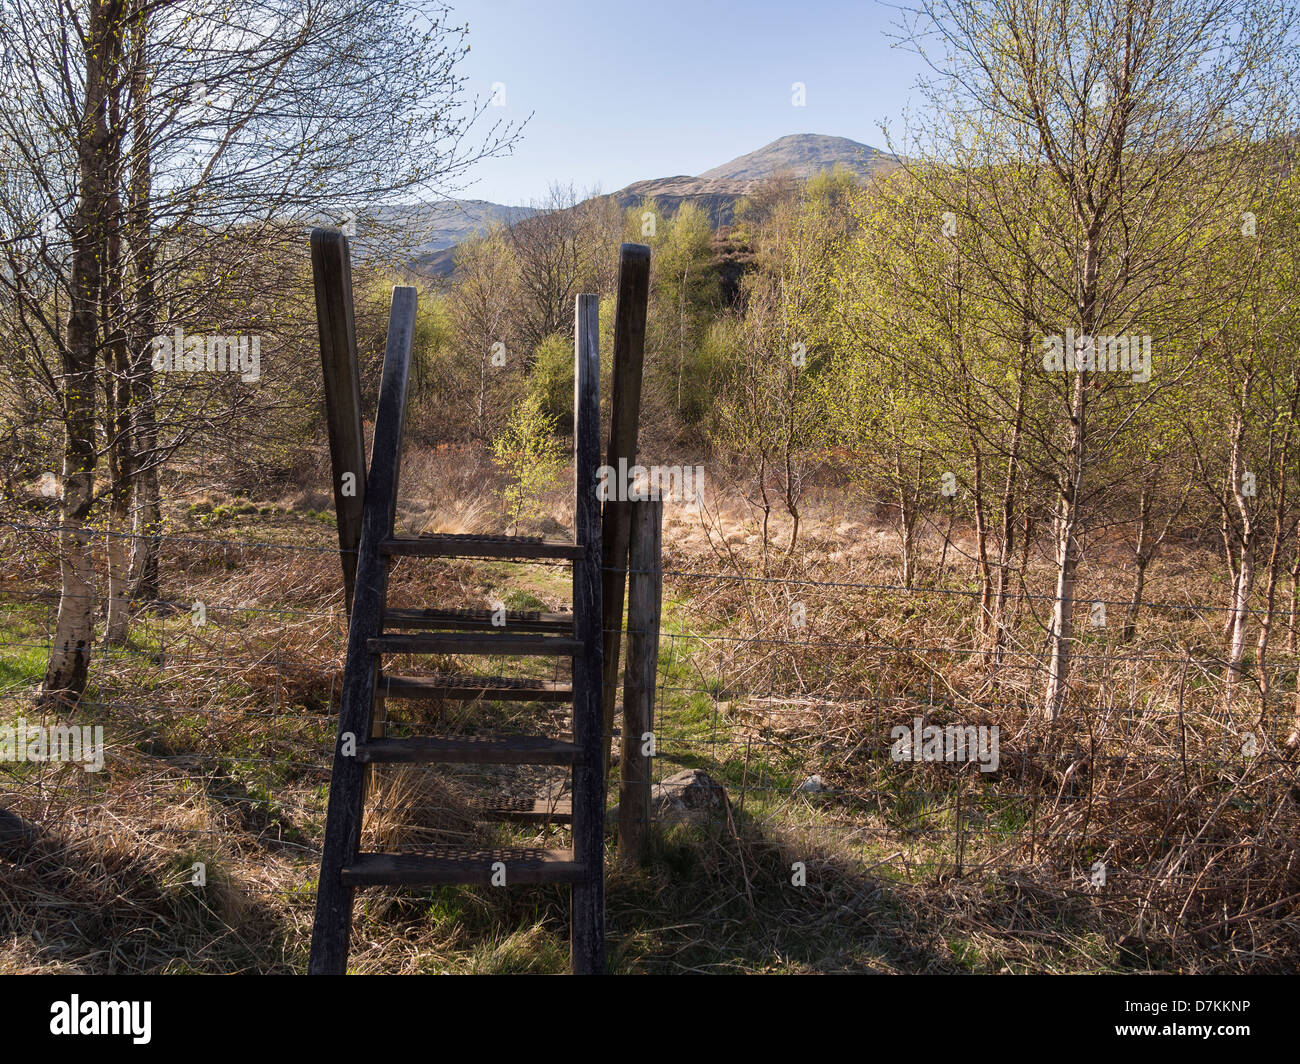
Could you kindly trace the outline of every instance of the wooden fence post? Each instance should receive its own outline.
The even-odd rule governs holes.
[[[651,758],[644,751],[647,733],[653,733],[662,588],[661,547],[663,501],[655,499],[638,501],[631,505],[630,574],[628,601],[628,642],[625,675],[619,805],[619,853],[628,859],[640,859],[650,815]]]
[[[606,462],[622,485],[636,459],[650,267],[650,247],[626,242],[621,245],[614,332],[609,439]],[[631,521],[629,502],[612,500],[605,502],[602,515],[603,570],[602,574],[604,745],[605,770],[608,775],[617,695],[620,645]]]
[[[359,369],[356,351],[355,326],[348,240],[338,229],[315,228],[310,239],[319,338],[325,386],[325,400],[333,478],[333,488],[347,615],[351,615],[366,482],[366,454],[361,412]],[[344,478],[351,473],[350,485]]]

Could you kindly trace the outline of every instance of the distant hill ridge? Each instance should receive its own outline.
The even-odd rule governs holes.
[[[692,202],[706,211],[715,227],[730,223],[736,203],[763,179],[779,173],[803,180],[840,165],[864,176],[894,168],[899,163],[894,156],[848,138],[816,134],[792,134],[695,176],[680,175],[636,182],[608,195],[622,207],[629,207],[653,197],[663,214],[670,218],[683,202]],[[485,223],[496,220],[509,224],[532,211],[475,201],[475,210],[467,214],[471,225],[466,227],[466,214],[457,215],[460,226],[454,238],[427,241],[414,254],[413,268],[433,276],[449,276],[453,269],[455,244],[478,233],[464,231],[477,221]],[[486,223],[477,232],[487,231]]]

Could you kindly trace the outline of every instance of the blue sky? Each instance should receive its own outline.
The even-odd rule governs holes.
[[[881,120],[896,128],[923,67],[918,57],[886,36],[899,17],[897,8],[870,0],[659,0],[637,3],[615,0],[451,0],[455,22],[468,22],[470,51],[462,66],[470,90],[487,99],[495,82],[505,86],[505,107],[489,107],[486,117],[519,119],[536,112],[513,156],[480,164],[463,196],[518,205],[541,197],[551,180],[571,182],[580,190],[611,192],[636,180],[701,172],[791,133],[840,135],[882,148]],[[806,84],[806,106],[793,106],[791,85]]]

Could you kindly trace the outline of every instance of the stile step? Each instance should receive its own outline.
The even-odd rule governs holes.
[[[434,632],[430,633],[381,635],[367,640],[367,648],[371,653],[521,655],[552,656],[574,655],[581,652],[583,644],[576,638],[529,633]]]
[[[580,882],[584,874],[583,866],[575,861],[572,851],[529,848],[497,848],[476,850],[451,847],[434,847],[423,851],[397,854],[361,853],[340,872],[345,886],[402,885],[419,886],[449,884],[490,884],[498,861],[505,866],[505,885]]]
[[[563,540],[548,540],[541,537],[463,534],[440,534],[415,537],[389,537],[379,544],[381,554],[424,557],[490,558],[528,560],[541,559],[580,560],[586,556],[585,547]]]
[[[495,821],[506,821],[520,823],[570,823],[572,819],[572,804],[570,799],[509,799],[501,798],[478,808],[478,813],[485,819]]]
[[[542,632],[572,635],[575,627],[572,613],[549,613],[537,611],[504,611],[504,624],[498,625],[493,621],[502,617],[497,611],[485,609],[423,609],[389,608],[383,614],[384,628],[408,628],[534,632]]]
[[[357,758],[364,763],[444,763],[564,765],[573,763],[581,753],[581,748],[572,743],[543,736],[522,735],[448,738],[422,736],[402,738],[370,739],[357,747]]]
[[[380,698],[403,699],[441,699],[459,701],[475,701],[480,699],[494,701],[531,701],[564,702],[572,700],[572,686],[568,683],[542,680],[460,674],[439,673],[427,676],[381,676],[375,690]]]

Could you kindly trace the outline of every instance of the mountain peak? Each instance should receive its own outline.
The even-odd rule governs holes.
[[[757,150],[741,156],[698,175],[700,179],[752,181],[780,172],[799,178],[807,178],[840,164],[860,173],[871,171],[890,158],[886,154],[868,145],[843,137],[806,133],[784,136]]]

